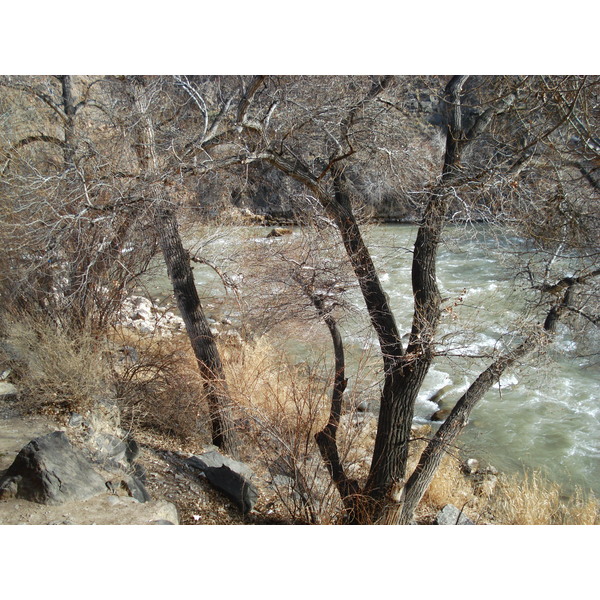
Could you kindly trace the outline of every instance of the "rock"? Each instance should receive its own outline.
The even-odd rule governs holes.
[[[129,464],[133,465],[134,461],[139,457],[140,449],[138,443],[131,436],[127,436],[125,439],[126,446],[125,457]]]
[[[128,462],[126,457],[127,445],[123,440],[116,436],[109,434],[100,432],[94,434],[87,440],[87,444],[90,448],[93,454],[94,458],[104,463],[112,463],[116,465],[126,467]]]
[[[288,476],[278,474],[273,476],[272,483],[273,487],[278,488],[288,488],[293,489],[295,483],[294,479]]]
[[[0,381],[0,400],[16,400],[18,396],[18,390],[16,386],[12,384],[5,381]]]
[[[120,425],[120,411],[118,403],[115,397],[111,397],[107,396],[96,400],[92,409],[89,415],[86,423],[90,430],[94,432],[105,432],[113,435],[117,435],[121,432]]]
[[[57,431],[48,435],[34,439],[23,448],[0,481],[0,497],[16,497],[42,504],[55,505],[74,500],[85,500],[106,491],[105,481],[93,468],[91,463],[73,448],[64,432]]]
[[[272,480],[271,485],[275,490],[284,491],[289,494],[293,497],[295,501],[300,502],[304,502],[305,500],[302,496],[297,490],[297,484],[295,479],[291,477],[284,475],[278,475],[273,476]]]
[[[85,441],[86,445],[91,455],[92,460],[102,465],[105,469],[112,470],[122,470],[128,473],[136,470],[138,466],[134,464],[140,452],[138,444],[133,438],[128,435],[118,436],[108,433],[92,431]]]
[[[289,235],[292,234],[292,230],[288,228],[273,228],[266,237],[269,238],[281,237],[285,235]]]
[[[367,412],[369,409],[369,405],[368,401],[364,400],[363,400],[356,405],[355,410],[358,412]]]
[[[432,403],[439,404],[442,399],[453,386],[452,384],[447,384],[439,389],[430,396],[427,401]]]
[[[474,525],[474,522],[467,517],[456,507],[454,505],[448,504],[437,514],[434,524],[439,525]]]
[[[431,416],[431,421],[442,422],[440,421],[445,421],[445,420],[449,415],[451,411],[451,409],[441,409],[437,411]]]
[[[158,519],[148,523],[151,525],[175,525],[175,523],[165,519]]]
[[[68,425],[68,426],[72,428],[76,428],[80,427],[83,423],[84,419],[82,415],[78,413],[72,412],[69,418]]]
[[[249,481],[254,475],[247,465],[224,456],[216,451],[211,451],[198,456],[193,456],[186,460],[186,464],[190,467],[201,471],[212,485],[233,501],[244,514],[250,512],[254,506],[259,496],[258,489]]]
[[[121,361],[126,364],[131,365],[135,364],[139,362],[139,353],[134,347],[125,345],[127,346],[123,346],[118,350],[122,357]]]
[[[152,334],[155,332],[156,328],[153,324],[145,321],[141,321],[139,325],[136,324],[136,328],[140,333],[145,334]]]
[[[151,497],[140,480],[133,476],[129,476],[121,482],[121,486],[126,490],[129,496],[135,498],[138,502],[143,503],[151,500]]]
[[[479,469],[479,461],[474,458],[469,458],[463,463],[462,468],[463,473],[470,475],[477,473]]]

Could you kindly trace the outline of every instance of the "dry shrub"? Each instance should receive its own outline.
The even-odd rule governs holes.
[[[233,400],[246,416],[257,423],[268,422],[276,425],[277,429],[288,435],[292,434],[297,438],[309,439],[326,424],[329,410],[327,391],[328,382],[320,366],[293,365],[281,353],[276,351],[264,337],[254,343],[244,345],[235,357],[231,356],[224,364],[229,389]]]
[[[293,520],[315,523],[325,523],[330,521],[339,508],[339,499],[318,451],[314,436],[328,421],[331,379],[318,362],[314,365],[293,365],[265,339],[261,338],[253,344],[243,345],[235,359],[225,361],[226,377],[233,401],[246,424],[249,444],[259,449],[262,463],[274,481],[282,481],[276,487],[280,499]]]
[[[556,483],[548,482],[538,471],[530,474],[505,476],[500,477],[498,489],[492,500],[490,508],[497,522],[505,524],[536,525],[546,525],[565,524],[574,525],[581,524],[585,525],[600,524],[600,504],[594,496],[585,494],[579,487],[569,498],[563,497],[560,486]]]
[[[447,454],[442,461],[429,487],[425,493],[416,513],[422,518],[432,517],[441,509],[448,504],[452,504],[464,511],[466,515],[478,521],[478,513],[477,509],[478,501],[473,492],[472,484],[461,471],[460,462],[454,455]]]
[[[2,351],[4,361],[12,366],[17,380],[23,408],[29,411],[36,411],[51,407],[61,410],[83,412],[91,408],[96,401],[105,397],[110,389],[110,372],[105,352],[106,346],[88,331],[78,330],[74,332],[58,328],[40,316],[21,314],[17,316],[4,316]]]
[[[185,440],[205,432],[207,420],[203,382],[186,335],[176,335],[171,337],[143,336],[129,330],[122,330],[115,333],[112,340],[119,348],[120,356],[115,365],[116,387],[124,418],[130,428],[145,427]]]

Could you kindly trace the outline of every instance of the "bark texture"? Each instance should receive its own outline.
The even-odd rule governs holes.
[[[212,431],[212,443],[237,459],[239,445],[234,429],[234,422],[231,412],[231,405],[220,355],[202,307],[195,284],[189,254],[184,248],[179,233],[176,218],[172,208],[166,206],[164,199],[160,199],[161,206],[157,212],[156,222],[159,233],[161,248],[178,307],[185,324],[188,336],[204,381],[206,396],[209,407]],[[159,188],[158,193],[163,193]]]

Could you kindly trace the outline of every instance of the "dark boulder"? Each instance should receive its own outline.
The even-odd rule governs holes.
[[[250,512],[254,506],[259,496],[258,490],[251,482],[252,472],[247,465],[226,457],[214,450],[198,456],[193,456],[185,462],[188,466],[203,473],[211,485],[231,499],[244,514]]]
[[[106,492],[105,480],[94,470],[92,465],[88,460],[72,447],[64,432],[57,431],[48,435],[36,438],[23,447],[12,464],[0,480],[0,497],[15,497],[35,502],[40,504],[57,505],[68,501],[85,500],[102,493]]]

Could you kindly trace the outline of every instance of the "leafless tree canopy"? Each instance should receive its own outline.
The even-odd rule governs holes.
[[[507,368],[550,340],[559,321],[574,323],[589,332],[598,328],[598,221],[600,78],[589,76],[337,76],[179,76],[159,77],[1,77],[0,82],[0,225],[2,234],[0,292],[4,305],[40,310],[62,325],[104,327],[160,247],[203,374],[215,393],[211,412],[218,415],[228,400],[219,357],[198,299],[193,299],[193,275],[179,235],[177,218],[185,211],[190,220],[222,220],[225,214],[267,219],[275,217],[304,227],[303,237],[257,247],[246,255],[243,266],[254,275],[254,289],[247,287],[247,322],[264,331],[282,319],[322,320],[331,334],[337,360],[330,422],[316,439],[352,522],[409,522],[443,454],[463,428],[474,405]],[[530,307],[514,346],[494,355],[427,447],[415,472],[407,473],[407,452],[416,397],[438,352],[438,331],[442,302],[436,278],[437,253],[448,223],[487,223],[490,233],[515,243],[515,274]],[[369,478],[360,484],[347,478],[334,445],[344,387],[343,343],[336,323],[348,311],[347,292],[360,292],[380,346],[383,376],[379,422]],[[366,221],[414,222],[419,227],[411,257],[410,281],[414,297],[411,331],[400,331],[362,231]],[[216,419],[215,440],[231,426]]]

